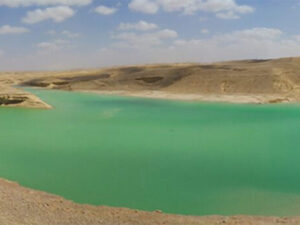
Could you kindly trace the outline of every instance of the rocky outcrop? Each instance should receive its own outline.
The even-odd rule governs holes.
[[[3,88],[1,89],[0,90],[0,106],[11,107],[17,107],[32,108],[49,109],[52,107],[51,106],[47,104],[37,97],[29,93],[24,92],[20,90],[12,88]]]
[[[23,103],[28,100],[28,98],[24,96],[19,96],[9,95],[5,94],[7,95],[0,95],[0,106],[2,105],[6,106],[11,105],[15,105]]]

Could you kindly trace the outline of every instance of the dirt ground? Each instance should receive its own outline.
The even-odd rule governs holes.
[[[200,217],[173,215],[165,214],[159,211],[151,212],[147,212],[122,208],[113,208],[101,206],[97,207],[85,205],[76,204],[60,197],[22,187],[15,183],[0,179],[0,224],[3,225],[153,225],[217,225],[221,224],[234,225],[259,225],[288,224],[293,225],[300,224],[300,218],[253,217],[245,216],[222,217],[220,216]]]

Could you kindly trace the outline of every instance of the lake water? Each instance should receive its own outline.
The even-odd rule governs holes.
[[[54,106],[54,110],[42,110],[7,108],[0,108],[0,177],[16,181],[25,186],[60,195],[80,203],[126,207],[147,210],[159,209],[168,213],[174,213],[200,215],[219,214],[225,215],[242,214],[267,215],[299,215],[300,209],[300,105],[246,105],[199,103],[168,101],[74,93],[58,91],[30,90],[48,103]]]

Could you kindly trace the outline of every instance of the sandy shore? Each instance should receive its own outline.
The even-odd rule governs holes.
[[[229,103],[252,104],[262,104],[275,103],[279,103],[298,102],[288,98],[288,97],[284,98],[279,95],[224,95],[202,94],[178,94],[160,91],[140,91],[136,92],[124,91],[93,91],[79,90],[79,92],[86,93],[93,93],[101,95],[111,95],[118,96],[135,97],[142,98],[172,100],[184,101],[195,102],[210,102]]]
[[[235,225],[265,225],[288,224],[293,225],[300,224],[300,218],[257,217],[245,216],[234,216],[230,217],[216,216],[203,217],[172,215],[163,213],[159,211],[149,212],[119,208],[113,208],[101,206],[97,207],[93,206],[77,204],[57,196],[24,188],[15,183],[0,179],[0,224],[7,225],[119,225],[179,225],[218,225],[222,224]]]

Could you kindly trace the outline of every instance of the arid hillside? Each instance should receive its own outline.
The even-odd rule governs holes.
[[[14,92],[10,86],[15,85],[20,85],[53,89],[59,89],[71,91],[83,91],[96,92],[104,94],[117,94],[133,96],[160,98],[168,98],[182,100],[219,101],[249,103],[265,103],[294,102],[300,100],[300,58],[283,58],[285,59],[267,60],[253,60],[224,62],[212,64],[169,64],[119,67],[89,70],[84,70],[45,72],[4,72],[0,73],[0,79],[1,95],[3,96],[8,93],[13,94]],[[10,103],[0,99],[3,105]]]
[[[300,100],[300,58],[286,58],[275,60],[256,60],[238,61],[210,64],[174,64],[139,66],[135,66],[86,71],[72,71],[46,75],[40,78],[28,80],[23,82],[24,85],[50,88],[54,89],[73,90],[95,91],[110,92],[120,92],[130,95],[147,95],[150,97],[160,95],[167,97],[179,98],[186,96],[186,99],[195,100],[208,100],[242,102],[279,102],[297,101]]]

